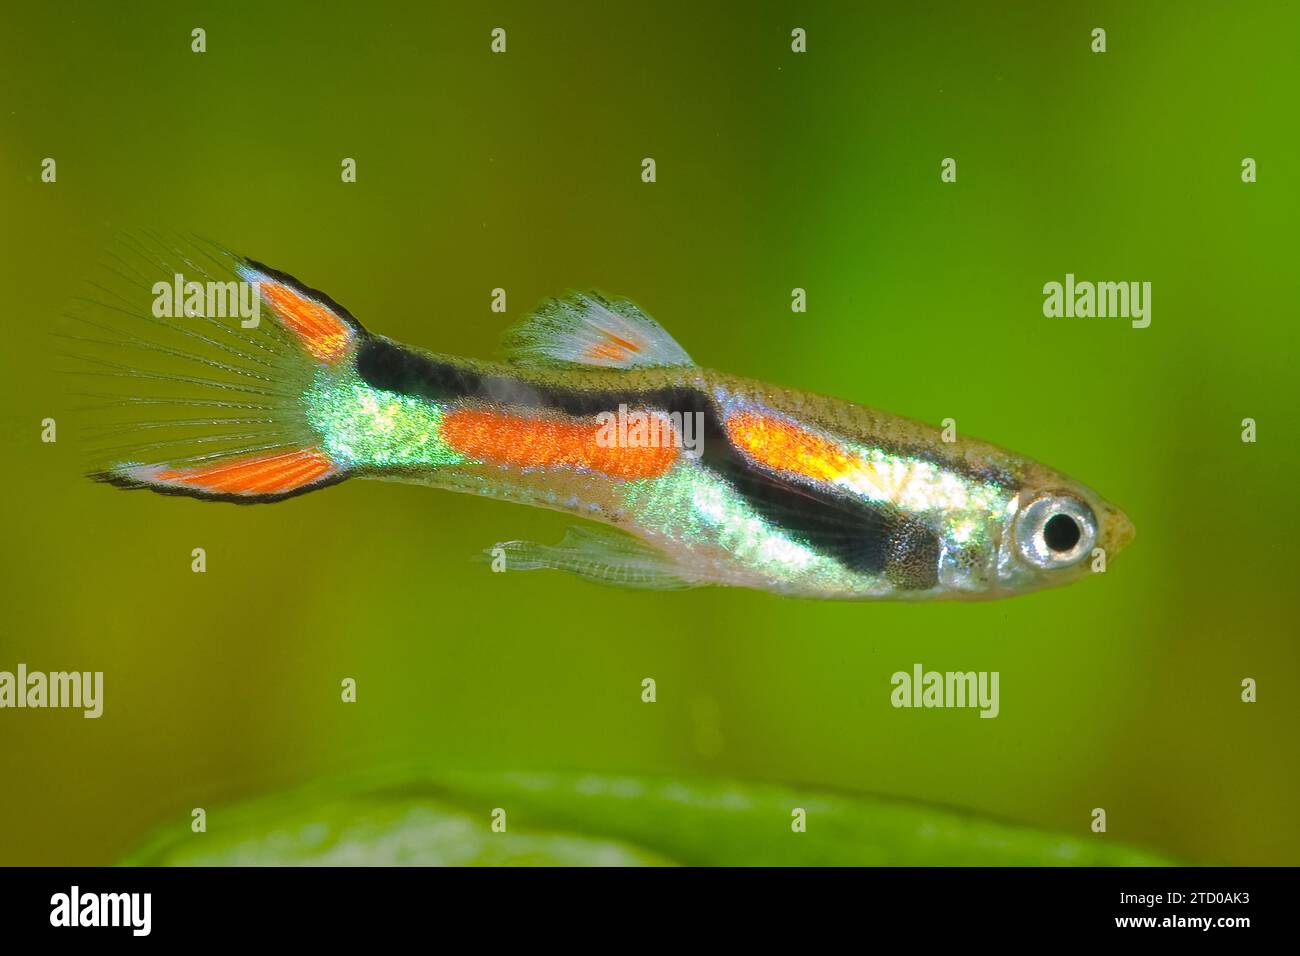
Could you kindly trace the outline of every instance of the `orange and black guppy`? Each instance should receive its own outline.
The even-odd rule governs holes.
[[[392,479],[568,512],[581,519],[557,545],[508,542],[496,553],[509,569],[559,568],[604,584],[657,589],[723,584],[807,597],[842,599],[975,599],[1000,597],[1070,582],[1099,568],[1134,537],[1128,518],[1089,489],[1045,466],[977,440],[945,436],[935,427],[860,406],[701,368],[659,324],[630,302],[587,293],[549,301],[508,334],[506,361],[484,362],[427,352],[372,333],[332,298],[281,272],[207,242],[128,241],[107,265],[109,277],[70,311],[78,370],[113,387],[94,393],[110,417],[95,427],[118,444],[101,452],[93,476],[117,486],[236,503],[276,502],[353,478]]]

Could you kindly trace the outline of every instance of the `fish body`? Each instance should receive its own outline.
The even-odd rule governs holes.
[[[660,589],[717,584],[816,598],[912,600],[997,597],[1073,581],[1122,548],[1134,533],[1127,517],[1085,487],[1031,460],[979,441],[947,435],[935,427],[857,405],[702,368],[655,322],[633,304],[587,293],[549,302],[511,333],[509,362],[485,362],[427,352],[372,333],[329,297],[274,269],[218,250],[201,255],[173,254],[212,280],[251,283],[271,314],[253,331],[210,314],[173,319],[169,332],[201,330],[199,344],[224,347],[214,366],[220,377],[164,377],[174,388],[235,389],[266,409],[257,432],[234,431],[215,449],[184,456],[173,452],[113,461],[95,476],[121,486],[246,503],[276,501],[355,477],[404,481],[566,512],[586,520],[555,546],[507,541],[488,550],[497,569],[559,568],[602,583]],[[202,359],[191,334],[185,347],[166,351]]]

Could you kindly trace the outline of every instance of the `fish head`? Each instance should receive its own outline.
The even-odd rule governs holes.
[[[998,590],[1017,593],[1067,584],[1096,570],[1104,570],[1106,564],[1135,538],[1135,528],[1125,513],[1079,482],[1035,465],[1008,506],[998,557]]]

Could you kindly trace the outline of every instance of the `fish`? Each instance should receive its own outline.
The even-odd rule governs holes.
[[[277,503],[357,478],[405,482],[569,513],[579,519],[556,544],[500,541],[482,554],[495,571],[558,569],[599,584],[658,591],[714,585],[818,599],[927,601],[1001,598],[1067,584],[1103,569],[1136,533],[1128,517],[1088,487],[1034,460],[934,426],[860,405],[700,367],[664,327],[631,301],[597,292],[570,293],[546,302],[506,333],[504,358],[492,362],[430,352],[372,332],[338,302],[292,276],[207,240],[147,236],[127,239],[105,264],[111,281],[99,281],[68,310],[71,370],[112,386],[89,394],[108,418],[88,425],[92,478],[119,488],[239,504]]]

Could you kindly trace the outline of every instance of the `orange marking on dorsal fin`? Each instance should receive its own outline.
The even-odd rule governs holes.
[[[328,308],[306,297],[288,285],[262,279],[258,284],[259,292],[285,327],[295,333],[312,356],[321,361],[334,363],[345,355],[353,337],[353,329]]]
[[[654,478],[666,473],[677,459],[680,449],[668,421],[661,419],[660,446],[640,445],[625,447],[602,441],[602,435],[609,435],[603,426],[586,422],[568,422],[483,411],[461,410],[445,415],[441,427],[442,437],[455,449],[466,456],[495,464],[523,467],[581,467],[619,479]]]
[[[632,353],[637,353],[641,351],[641,344],[628,340],[616,335],[607,329],[601,329],[602,333],[608,341]]]
[[[639,343],[623,338],[606,329],[599,329],[600,333],[604,336],[605,341],[594,344],[586,351],[586,357],[593,359],[607,359],[618,362],[624,362],[633,354],[639,353],[642,347]]]
[[[161,469],[146,478],[156,483],[186,486],[216,494],[279,494],[302,488],[334,473],[336,468],[329,458],[316,449],[301,449],[284,453],[240,458],[214,465],[193,468]]]
[[[857,461],[832,441],[782,419],[746,412],[730,416],[724,424],[732,442],[760,463],[774,469],[796,473],[818,480],[834,480],[854,468]]]
[[[629,356],[629,352],[621,347],[607,342],[603,342],[592,346],[586,351],[586,357],[590,359],[607,359],[617,362],[625,362]]]

